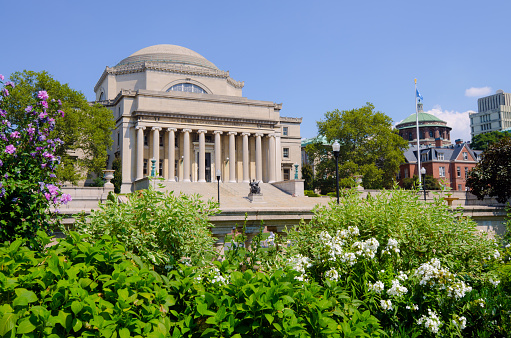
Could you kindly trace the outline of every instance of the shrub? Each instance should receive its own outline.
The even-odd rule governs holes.
[[[172,268],[184,258],[194,265],[202,265],[218,255],[212,246],[215,241],[211,234],[210,229],[213,225],[209,222],[209,216],[218,213],[217,205],[214,201],[203,202],[197,196],[175,195],[171,192],[161,192],[150,188],[128,195],[127,203],[121,203],[108,199],[105,204],[99,206],[99,210],[91,212],[87,219],[83,216],[78,218],[75,223],[76,230],[90,235],[88,240],[93,241],[100,239],[104,234],[112,236],[122,243],[129,252],[139,256],[147,262],[154,265],[159,272],[164,271],[165,267]]]
[[[9,105],[9,90],[15,86],[9,82],[0,91],[0,243],[7,240],[12,241],[17,238],[32,239],[38,230],[48,231],[54,227],[54,213],[50,212],[50,206],[56,207],[70,200],[70,196],[62,193],[56,185],[55,171],[60,161],[55,152],[62,142],[59,138],[52,138],[56,121],[65,114],[59,110],[60,101],[50,100],[46,91],[39,91],[36,95],[39,101],[36,105],[26,107],[14,124],[10,120],[16,112],[3,110]],[[0,73],[0,84],[4,78]]]
[[[319,197],[320,195],[316,193],[312,190],[304,190],[304,195],[310,197]]]

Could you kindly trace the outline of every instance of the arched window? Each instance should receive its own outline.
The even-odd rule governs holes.
[[[104,92],[101,92],[100,94],[99,101],[104,101],[105,100],[105,96]]]
[[[190,83],[181,83],[174,85],[167,90],[167,92],[172,91],[188,92],[199,93],[208,94],[205,90],[198,86],[194,84]]]
[[[432,130],[430,130],[429,133],[430,138],[433,138],[434,134]]]
[[[413,137],[411,132],[410,131],[408,135],[409,141],[413,140]]]

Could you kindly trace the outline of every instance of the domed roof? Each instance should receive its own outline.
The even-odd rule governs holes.
[[[434,124],[445,126],[447,123],[439,118],[433,115],[428,113],[420,112],[418,115],[419,125],[423,124],[436,125]],[[416,114],[412,114],[405,119],[403,121],[396,125],[396,128],[400,129],[403,125],[411,123],[415,124],[416,122]]]
[[[128,57],[119,62],[116,66],[126,65],[139,63],[147,61],[175,64],[197,66],[217,70],[219,69],[215,65],[199,54],[187,48],[175,45],[163,44],[160,45],[156,45],[144,48],[132,54]]]

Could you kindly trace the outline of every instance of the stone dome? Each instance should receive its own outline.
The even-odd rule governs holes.
[[[136,64],[148,61],[163,63],[176,64],[194,66],[217,70],[219,69],[216,66],[201,55],[187,48],[175,45],[163,44],[159,45],[156,45],[144,48],[132,54],[128,57],[119,62],[116,66]]]

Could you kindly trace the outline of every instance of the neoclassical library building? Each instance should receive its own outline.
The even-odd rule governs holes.
[[[198,183],[216,181],[216,175],[220,174],[222,182],[248,182],[253,180],[270,183],[294,179],[297,168],[296,164],[300,165],[300,130],[301,118],[280,116],[282,105],[273,102],[247,99],[241,95],[244,83],[231,78],[228,71],[222,71],[201,55],[189,49],[173,45],[156,45],[139,50],[112,67],[106,67],[94,89],[97,101],[109,108],[113,112],[116,124],[113,134],[113,145],[109,155],[109,167],[116,156],[122,158],[122,193],[133,192],[136,182],[151,174],[151,164],[155,163],[156,174],[168,182],[183,182]]]

